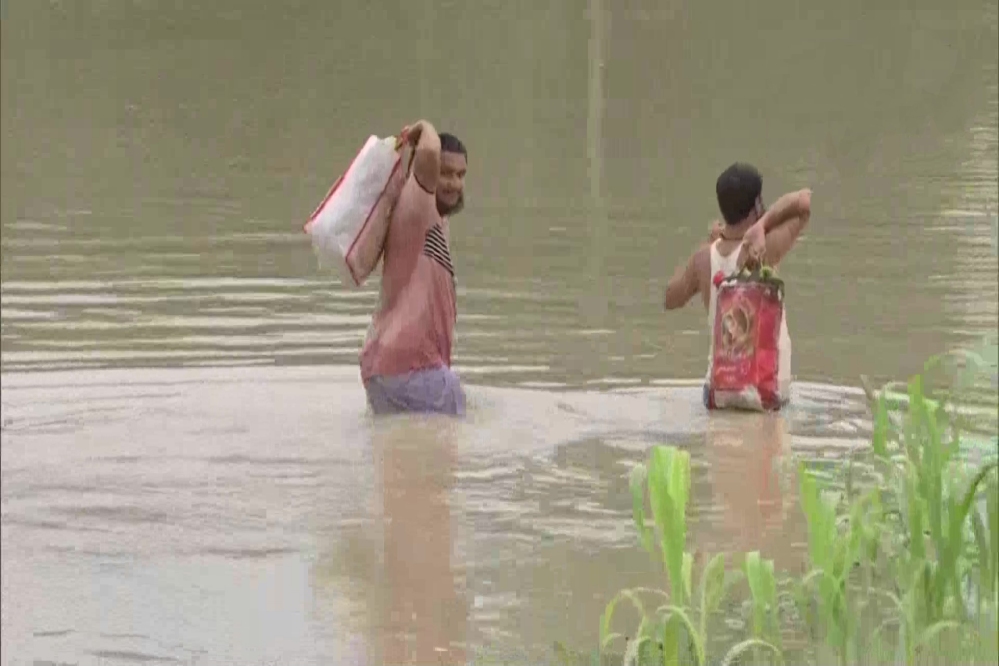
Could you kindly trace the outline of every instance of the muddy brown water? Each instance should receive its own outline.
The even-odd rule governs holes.
[[[272,2],[5,2],[2,27],[2,659],[5,664],[330,664],[539,662],[557,639],[578,650],[594,648],[602,605],[622,586],[660,583],[631,526],[627,471],[656,442],[686,446],[694,459],[691,546],[702,552],[762,550],[784,568],[796,567],[804,537],[792,477],[778,465],[788,451],[816,461],[862,444],[870,429],[857,377],[905,378],[934,353],[974,342],[996,330],[997,90],[996,3],[967,0],[916,10],[873,9],[861,2],[670,3],[671,9],[630,9],[607,2],[409,2],[337,7],[312,0]],[[348,291],[319,270],[300,226],[368,133],[389,134],[420,115],[462,136],[470,150],[468,206],[451,231],[460,297],[455,363],[467,386],[471,413],[464,422],[406,418],[374,422],[366,412],[355,363],[377,288]],[[662,313],[661,292],[674,267],[702,238],[715,213],[712,182],[735,159],[753,160],[765,174],[765,197],[805,185],[814,188],[812,225],[784,264],[795,379],[793,407],[780,417],[706,415],[699,401],[707,348],[703,310]]]

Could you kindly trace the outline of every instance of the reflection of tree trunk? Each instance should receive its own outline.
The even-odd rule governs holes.
[[[384,526],[385,604],[381,628],[383,662],[395,664],[464,664],[466,655],[454,646],[465,638],[466,608],[456,589],[451,564],[452,539],[449,491],[452,484],[453,452],[443,436],[447,427],[429,427],[407,422],[389,432],[380,429],[375,449],[382,461]]]
[[[517,38],[520,63],[518,74],[512,81],[512,98],[511,113],[516,123],[510,128],[514,134],[508,138],[510,145],[518,145],[515,191],[528,192],[532,191],[536,153],[535,111],[537,100],[535,93],[535,74],[540,62],[536,53],[536,44],[537,20],[516,20],[512,29]]]
[[[589,0],[589,15],[591,27],[588,56],[589,71],[587,133],[587,150],[590,193],[595,204],[601,203],[602,153],[602,124],[604,108],[603,74],[604,64],[605,13],[602,0]]]
[[[585,297],[590,303],[586,309],[594,319],[602,321],[608,312],[607,287],[604,266],[608,223],[603,188],[603,134],[602,129],[605,102],[604,79],[606,40],[610,13],[605,9],[603,0],[589,0],[589,17],[591,29],[588,54],[588,91],[587,150],[590,202],[589,229],[591,241],[590,256],[590,275],[593,282]]]

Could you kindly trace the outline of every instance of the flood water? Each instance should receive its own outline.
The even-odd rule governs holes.
[[[999,316],[995,240],[999,137],[999,11],[992,0],[939,0],[936,9],[882,10],[863,2],[646,3],[638,10],[604,0],[328,3],[315,0],[44,1],[4,0],[2,8],[2,653],[3,664],[255,664],[540,663],[556,640],[581,651],[595,647],[602,605],[622,586],[658,583],[631,525],[627,470],[656,442],[685,446],[694,459],[691,542],[700,552],[762,550],[782,568],[795,568],[805,535],[784,453],[825,460],[863,443],[870,429],[858,375],[884,380],[916,373],[928,356],[995,333]],[[375,421],[367,413],[355,363],[378,288],[346,289],[318,268],[301,225],[369,133],[388,134],[422,115],[462,137],[471,152],[466,211],[451,225],[459,307],[454,365],[467,384],[470,414],[465,421],[406,418]],[[732,160],[751,160],[763,170],[765,199],[804,185],[814,189],[812,224],[784,263],[795,382],[793,406],[781,417],[707,415],[699,401],[707,350],[703,309],[663,314],[662,290],[673,269],[704,236],[715,213],[714,178]]]

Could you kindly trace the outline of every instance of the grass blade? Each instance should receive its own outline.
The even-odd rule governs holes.
[[[640,659],[642,653],[642,648],[651,643],[651,638],[647,635],[636,637],[636,639],[628,642],[628,646],[623,659],[623,664],[640,664],[647,663]]]
[[[638,612],[640,617],[644,620],[646,616],[645,606],[632,588],[619,591],[606,606],[601,618],[599,639],[601,650],[605,650],[608,644],[622,635],[615,633],[611,634],[610,630],[615,610],[619,602],[626,599],[629,600]]]
[[[684,552],[683,557],[682,572],[682,576],[684,592],[684,601],[689,600],[693,598],[692,591],[692,580],[693,558],[691,554],[687,552]]]
[[[694,625],[688,613],[682,608],[673,604],[662,606],[656,610],[656,616],[664,615],[666,619],[666,625],[664,629],[664,651],[668,644],[675,654],[679,652],[680,644],[679,640],[680,634],[676,631],[678,622],[682,624],[690,641],[693,645],[695,654],[696,664],[700,666],[704,664],[704,646],[701,642]],[[666,655],[670,659],[668,651]]]
[[[954,630],[961,632],[963,628],[961,624],[952,620],[944,620],[936,623],[926,629],[920,636],[916,643],[916,649],[926,646],[931,641],[942,633],[949,630]]]
[[[718,553],[709,561],[701,575],[700,584],[700,623],[699,632],[700,640],[706,645],[708,641],[707,619],[719,606],[725,592],[725,557],[724,553]]]
[[[775,646],[763,640],[753,638],[741,642],[735,645],[730,649],[721,662],[722,666],[729,666],[736,663],[739,658],[746,652],[754,648],[762,648],[771,651],[777,658],[777,664],[784,664],[782,652]]]
[[[884,461],[888,461],[889,457],[887,446],[889,423],[887,407],[883,396],[879,396],[876,401],[874,408],[874,425],[872,439],[872,447],[875,455]]]
[[[704,615],[712,613],[718,609],[724,597],[726,590],[726,573],[725,569],[726,557],[724,553],[718,553],[710,560],[701,576],[701,608]]]
[[[645,497],[647,478],[647,469],[645,465],[639,464],[634,467],[629,476],[629,486],[632,498],[633,520],[636,526],[641,544],[650,554],[654,554],[653,539],[653,530],[645,525]]]

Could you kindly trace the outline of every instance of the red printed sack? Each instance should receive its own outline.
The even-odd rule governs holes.
[[[732,408],[759,411],[778,410],[788,397],[781,394],[779,375],[781,325],[784,317],[784,284],[768,266],[752,272],[745,271],[725,278],[720,272],[715,278],[718,287],[713,333],[712,364],[708,382],[708,406],[712,409]]]

